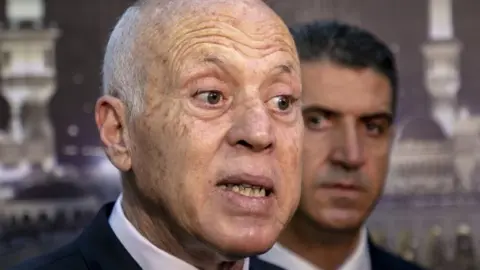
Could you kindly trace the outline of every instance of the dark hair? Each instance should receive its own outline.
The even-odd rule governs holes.
[[[397,102],[398,75],[394,55],[385,43],[371,33],[358,27],[335,21],[315,21],[307,23],[290,26],[290,31],[295,41],[300,59],[302,61],[328,60],[347,67],[358,68],[371,68],[388,78],[392,89],[392,112],[395,113]]]

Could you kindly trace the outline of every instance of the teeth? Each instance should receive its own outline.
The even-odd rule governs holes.
[[[260,187],[252,186],[247,184],[237,185],[227,184],[229,185],[220,185],[220,188],[224,190],[230,190],[245,196],[252,197],[265,197],[266,195],[266,191],[264,188]]]

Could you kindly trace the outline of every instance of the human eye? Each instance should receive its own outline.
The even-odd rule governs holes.
[[[365,123],[365,128],[368,134],[373,137],[380,136],[385,133],[388,129],[388,124],[383,123],[380,121],[370,121]]]
[[[284,113],[288,113],[292,111],[294,105],[297,101],[298,99],[290,95],[277,95],[279,96],[275,96],[269,100],[267,102],[270,108],[276,112]]]
[[[209,108],[217,108],[223,106],[226,101],[226,99],[224,95],[221,91],[217,90],[197,90],[193,96],[194,98],[199,104],[201,106]]]
[[[307,128],[311,130],[315,130],[319,131],[323,130],[331,125],[331,123],[330,118],[328,114],[320,111],[316,112],[312,112],[306,113],[303,116],[306,129]]]

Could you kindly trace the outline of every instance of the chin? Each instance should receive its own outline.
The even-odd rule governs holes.
[[[348,211],[335,209],[335,210],[326,211],[322,213],[315,218],[315,221],[323,227],[328,230],[337,231],[353,231],[357,230],[362,227],[365,221],[364,216],[360,212],[354,211]]]
[[[258,227],[246,228],[243,226],[235,226],[228,230],[224,230],[223,232],[217,231],[216,235],[211,235],[210,243],[211,243],[222,253],[227,257],[232,258],[242,258],[264,253],[268,251],[274,244],[279,235],[280,231],[275,230],[273,226],[267,227]]]
[[[355,223],[343,222],[345,223],[337,222],[332,222],[325,224],[325,227],[330,230],[332,231],[341,232],[355,232],[359,230],[363,225],[362,223]]]
[[[273,245],[274,241],[263,242],[261,241],[251,241],[243,239],[238,241],[233,241],[222,246],[222,250],[224,254],[228,257],[233,258],[243,258],[257,255],[262,254],[268,251]]]
[[[324,224],[325,227],[334,231],[342,231],[346,232],[351,231],[356,231],[362,227],[364,222],[362,219],[355,218],[351,217],[353,218],[347,218],[341,219],[337,218],[323,219],[320,223],[320,224]]]

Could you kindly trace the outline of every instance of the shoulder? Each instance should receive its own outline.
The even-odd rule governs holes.
[[[61,270],[65,269],[74,270],[86,270],[84,261],[82,256],[80,250],[76,248],[73,244],[69,244],[49,254],[44,255],[27,260],[20,264],[8,270]]]
[[[284,270],[284,269],[277,266],[269,263],[260,259],[257,257],[251,257],[250,260],[250,270]]]
[[[387,251],[384,249],[373,244],[370,244],[370,253],[372,265],[372,270],[380,269],[384,269],[384,267],[389,267],[389,269],[402,270],[423,270],[425,269],[413,263],[405,260],[399,256]]]

